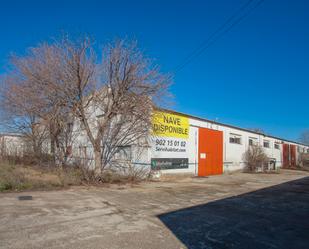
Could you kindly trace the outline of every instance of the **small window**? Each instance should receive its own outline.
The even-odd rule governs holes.
[[[77,123],[80,130],[85,130],[85,127],[83,123],[79,121],[76,121],[79,123]]]
[[[71,122],[67,124],[67,126],[68,132],[72,132],[73,130],[73,123]]]
[[[120,160],[129,160],[129,162],[132,158],[132,149],[130,145],[126,145],[128,146],[119,146],[118,145],[117,150],[115,154],[115,159]]]
[[[87,158],[87,147],[85,146],[79,146],[79,154],[80,158],[84,158],[83,159]]]
[[[249,138],[249,146],[255,146],[259,143],[257,143],[257,139],[255,138]]]
[[[266,140],[264,140],[263,145],[265,148],[270,148],[270,142]]]
[[[233,134],[230,134],[230,138],[229,139],[230,143],[239,144],[241,144],[241,136]]]
[[[277,143],[275,143],[274,146],[275,149],[280,149],[280,145]]]

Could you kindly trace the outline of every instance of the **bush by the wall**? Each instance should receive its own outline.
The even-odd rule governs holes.
[[[243,159],[245,163],[245,166],[244,171],[247,172],[264,172],[268,170],[268,167],[269,159],[261,146],[254,145],[256,146],[250,146],[247,151],[243,154]]]

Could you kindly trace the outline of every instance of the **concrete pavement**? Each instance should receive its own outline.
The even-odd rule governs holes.
[[[110,249],[119,248],[175,248],[304,248],[309,242],[299,230],[309,231],[309,198],[309,172],[283,170],[280,174],[253,174],[237,173],[205,178],[184,178],[162,182],[150,182],[132,186],[113,185],[109,187],[74,187],[67,190],[55,191],[45,191],[0,194],[0,248],[10,248],[14,249],[29,248],[106,248]],[[33,200],[18,201],[20,195],[31,195]],[[281,240],[296,237],[285,247]],[[287,224],[283,227],[277,227],[280,219]],[[266,224],[268,233],[263,232]],[[271,221],[272,215],[276,219]]]

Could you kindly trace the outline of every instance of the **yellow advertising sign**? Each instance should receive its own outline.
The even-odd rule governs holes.
[[[189,135],[189,119],[186,117],[181,116],[174,114],[163,112],[156,111],[153,115],[153,121],[152,119],[153,126],[153,130],[152,128],[153,135],[157,136],[166,137],[182,138],[187,139]]]

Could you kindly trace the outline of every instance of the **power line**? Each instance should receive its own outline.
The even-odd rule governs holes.
[[[182,69],[188,64],[195,58],[197,57],[206,50],[218,40],[226,33],[229,31],[243,20],[253,11],[261,5],[265,0],[259,0],[252,8],[248,8],[252,5],[251,3],[255,1],[253,0],[249,0],[244,4],[231,16],[214,32],[203,42],[190,54],[185,58],[183,62],[178,65],[174,70],[174,73],[178,72]],[[240,12],[244,12],[242,11],[246,10],[242,15],[238,16]]]
[[[183,66],[181,65],[183,64],[197,53],[214,37],[222,30],[236,17],[239,13],[240,12],[247,8],[254,0],[249,0],[244,4],[235,12],[217,29],[204,41],[183,60],[185,61],[181,63],[176,67],[175,71],[177,71],[179,67]]]

